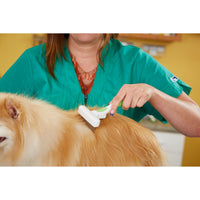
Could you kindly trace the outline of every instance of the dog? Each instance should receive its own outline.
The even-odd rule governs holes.
[[[0,93],[0,165],[3,166],[163,166],[166,160],[164,153],[153,133],[148,129],[131,119],[121,115],[117,114],[113,116],[107,115],[106,119],[101,120],[100,126],[94,129],[78,114],[77,110],[65,111],[44,101],[30,98],[20,95],[5,93]]]

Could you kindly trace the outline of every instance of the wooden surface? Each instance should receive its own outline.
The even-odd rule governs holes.
[[[155,34],[119,34],[118,38],[119,37],[120,38],[135,39],[133,38],[140,39],[152,40],[163,41],[169,42],[176,41],[181,41],[181,34],[171,35]]]

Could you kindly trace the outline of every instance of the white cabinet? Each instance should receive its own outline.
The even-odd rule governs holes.
[[[182,162],[182,158],[184,146],[185,136],[179,133],[169,132],[153,131],[158,140],[158,141],[163,149],[166,153],[168,158],[169,164],[171,166],[181,166]]]

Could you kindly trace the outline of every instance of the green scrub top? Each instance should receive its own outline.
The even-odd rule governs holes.
[[[189,86],[175,76],[152,57],[141,49],[132,45],[124,46],[119,40],[112,39],[102,53],[103,61],[103,68],[99,63],[93,85],[87,99],[87,106],[96,106],[101,107],[107,105],[113,98],[124,84],[129,84],[146,83],[162,91],[167,94],[176,98],[184,91],[188,95],[192,89]],[[63,58],[56,60],[54,72],[57,80],[53,79],[49,74],[46,67],[45,44],[42,44],[26,50],[5,74],[0,80],[0,92],[4,92],[22,94],[31,97],[41,99],[57,106],[64,110],[75,109],[80,105],[84,104],[84,97],[71,60],[69,51],[67,47],[64,47],[64,53],[67,60]],[[145,115],[150,114],[162,122],[166,121],[157,110],[153,108],[148,101],[142,108],[131,108],[125,112],[120,106],[116,112],[129,117],[137,121],[141,120]]]

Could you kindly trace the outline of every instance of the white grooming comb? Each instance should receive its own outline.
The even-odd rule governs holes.
[[[78,112],[89,124],[90,124],[94,127],[98,127],[100,124],[100,119],[94,114],[95,113],[91,111],[85,106],[81,105],[80,107],[79,105]]]

